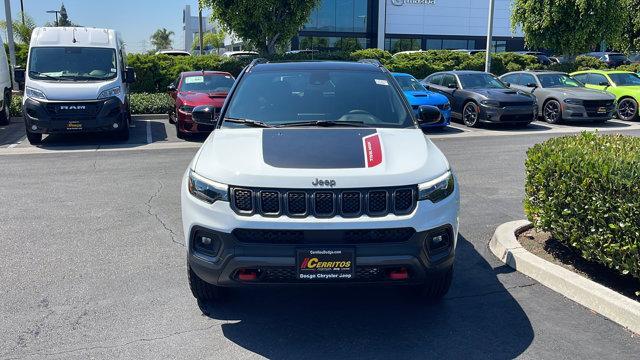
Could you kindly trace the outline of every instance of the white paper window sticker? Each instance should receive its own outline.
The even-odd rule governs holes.
[[[389,84],[387,80],[381,79],[375,79],[375,83],[378,85],[389,86]]]
[[[204,77],[202,76],[191,76],[186,78],[185,79],[185,84],[202,83],[204,82]]]

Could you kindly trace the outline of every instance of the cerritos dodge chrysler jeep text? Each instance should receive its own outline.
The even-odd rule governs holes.
[[[385,68],[371,61],[359,63],[323,62],[267,63],[259,59],[254,61],[240,74],[222,110],[208,106],[196,107],[192,113],[194,122],[214,125],[215,129],[195,156],[184,175],[181,198],[183,224],[187,249],[189,282],[193,294],[199,301],[216,299],[223,288],[262,284],[376,283],[410,285],[429,298],[442,298],[451,284],[458,227],[459,194],[457,183],[449,164],[440,150],[424,135],[418,126],[439,123],[441,114],[436,107],[420,106],[417,119],[396,81]]]

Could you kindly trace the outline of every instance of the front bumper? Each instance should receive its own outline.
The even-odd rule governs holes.
[[[392,214],[377,218],[368,217],[350,218],[337,217],[325,219],[311,217],[303,218],[248,216],[237,215],[227,202],[217,202],[211,205],[196,199],[190,195],[183,181],[181,194],[182,215],[188,263],[197,276],[209,283],[224,286],[291,284],[322,284],[322,281],[307,282],[298,280],[296,276],[296,253],[297,249],[322,248],[349,248],[355,251],[355,277],[347,283],[392,283],[396,284],[423,283],[433,275],[445,271],[453,264],[458,230],[459,193],[457,187],[453,194],[443,201],[434,204],[429,201],[420,201],[411,214],[400,216]],[[351,231],[365,231],[378,229],[411,229],[410,237],[388,241],[364,242],[353,241],[343,243],[336,239],[336,234]],[[208,255],[196,250],[194,244],[194,235],[199,231],[205,231],[217,243],[215,255]],[[446,249],[431,250],[429,239],[439,231],[448,231],[451,240]],[[260,232],[270,232],[276,235],[266,237],[273,240],[257,242],[241,237],[236,230]],[[314,232],[315,236],[299,241],[280,241],[292,231]],[[256,281],[245,282],[239,279],[238,272],[245,269],[255,270],[261,274]],[[409,275],[408,279],[393,280],[386,276],[386,270],[405,268]]]
[[[517,106],[495,107],[480,105],[480,122],[497,123],[526,123],[534,121],[537,116],[537,105]]]
[[[614,103],[608,106],[591,107],[580,105],[573,105],[564,103],[566,104],[562,104],[562,119],[568,121],[599,121],[608,120],[614,117],[616,108]],[[603,113],[600,108],[605,108]]]
[[[30,132],[47,134],[56,133],[99,132],[121,130],[123,126],[127,126],[126,107],[117,97],[93,101],[44,101],[27,98],[23,105],[23,115],[25,123]]]
[[[209,133],[214,130],[215,127],[211,125],[207,125],[197,124],[193,122],[191,114],[178,109],[176,110],[177,118],[177,125],[180,131],[184,133],[191,134],[196,134]]]

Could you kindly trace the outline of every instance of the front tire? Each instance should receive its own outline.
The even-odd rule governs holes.
[[[3,107],[0,111],[0,125],[9,125],[11,119],[10,114],[11,101],[11,97],[9,93],[5,93],[4,96]]]
[[[204,302],[208,302],[222,299],[224,293],[223,288],[208,283],[203,280],[196,275],[188,265],[188,278],[190,289],[193,295],[199,303]]]
[[[466,103],[463,109],[462,119],[465,125],[472,128],[479,126],[480,110],[478,106],[475,102],[469,101],[471,102]]]
[[[118,141],[122,141],[124,142],[129,140],[130,136],[130,132],[129,125],[128,121],[124,121],[122,127],[118,130],[117,131],[115,136]]]
[[[39,133],[34,133],[27,129],[26,132],[26,136],[28,140],[31,145],[36,145],[41,144],[42,140],[43,134]]]
[[[617,110],[618,118],[625,121],[634,121],[638,119],[638,103],[635,99],[631,98],[626,98],[621,100],[618,104]]]
[[[562,113],[561,106],[559,102],[555,100],[550,100],[545,103],[543,110],[543,117],[546,122],[550,124],[559,124],[562,120]]]
[[[433,302],[436,302],[440,300],[446,295],[449,290],[452,283],[453,273],[453,264],[447,270],[435,276],[427,282],[423,284],[415,286],[414,289],[417,295],[426,299]]]

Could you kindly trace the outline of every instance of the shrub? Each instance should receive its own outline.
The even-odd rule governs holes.
[[[157,93],[153,94],[145,93],[134,93],[130,95],[130,106],[132,114],[167,114],[173,106],[173,101],[169,95],[165,93]]]
[[[538,62],[536,57],[529,55],[523,55],[509,52],[505,52],[496,54],[496,57],[501,60],[504,65],[504,72],[509,72],[527,70],[539,70],[544,69],[544,65],[543,65]],[[495,72],[498,74],[500,72]]]
[[[640,138],[617,135],[600,135],[586,132],[579,135],[551,139],[528,150],[526,163],[525,212],[536,228],[550,232],[556,239],[580,252],[585,259],[597,262],[625,274],[629,274],[640,279],[640,186]]]
[[[606,69],[607,65],[603,62],[596,58],[587,56],[578,56],[575,61],[575,66],[577,71],[583,70],[598,69]]]
[[[22,116],[22,96],[14,95],[13,95],[11,100],[10,111],[11,116],[20,117]]]
[[[636,73],[640,73],[640,64],[636,63],[635,64],[627,65],[623,65],[618,67],[617,70],[628,71],[630,71]]]
[[[383,63],[389,62],[393,58],[390,52],[375,48],[377,49],[367,49],[359,50],[355,51],[350,54],[350,60],[356,61],[364,59],[376,59]]]

